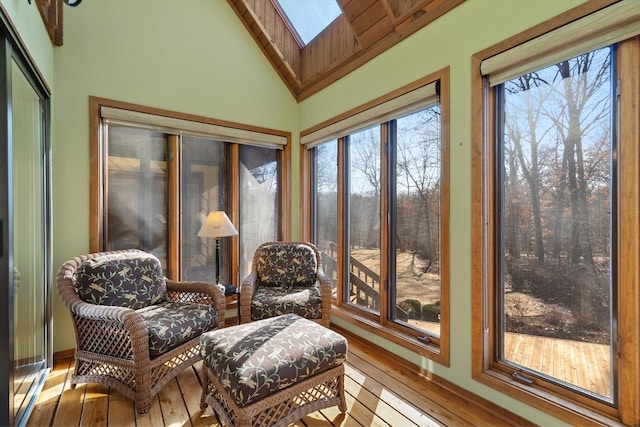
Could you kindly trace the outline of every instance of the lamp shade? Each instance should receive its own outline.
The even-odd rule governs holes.
[[[224,211],[211,211],[208,215],[206,219],[197,234],[198,237],[216,237],[214,238],[233,236],[238,234],[238,232]]]

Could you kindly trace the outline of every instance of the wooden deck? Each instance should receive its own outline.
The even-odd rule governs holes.
[[[505,338],[505,357],[510,361],[553,377],[605,397],[611,398],[610,347],[605,345],[569,340],[548,338],[522,334],[506,333]]]
[[[610,347],[606,345],[571,340],[551,338],[523,334],[505,333],[505,358],[516,364],[558,379],[572,385],[607,398],[611,398],[612,389],[611,384],[611,358]],[[430,322],[410,320],[415,326],[433,333],[439,334],[439,324]]]
[[[313,413],[293,425],[298,426],[490,426],[531,425],[527,421],[477,396],[456,388],[451,384],[440,386],[430,379],[420,376],[412,367],[404,364],[385,350],[373,347],[345,333],[349,341],[349,352],[345,372],[345,384],[347,407],[347,415],[342,415],[335,407]],[[186,370],[168,384],[154,400],[150,412],[144,416],[137,416],[132,401],[104,386],[95,384],[81,385],[72,390],[68,383],[73,367],[73,359],[65,359],[56,361],[27,425],[32,426],[89,426],[93,427],[148,426],[218,426],[216,418],[208,408],[204,413],[199,408],[201,376],[199,364]]]

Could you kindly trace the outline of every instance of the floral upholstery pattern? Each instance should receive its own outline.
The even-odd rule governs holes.
[[[141,253],[135,256],[123,254],[108,254],[88,260],[82,263],[76,271],[75,288],[78,295],[83,301],[92,304],[125,307],[137,309],[167,301],[166,284],[160,261],[154,255]]]
[[[227,393],[240,408],[307,378],[342,364],[347,358],[347,340],[339,334],[312,321],[299,317],[293,313],[205,333],[201,337],[200,351],[205,365],[217,377]]]
[[[251,316],[251,320],[258,320],[282,315],[288,313],[294,313],[302,317],[309,319],[322,319],[322,298],[320,293],[320,289],[316,286],[306,288],[292,289],[284,287],[258,287],[253,295]]]
[[[204,331],[209,331],[218,327],[218,314],[213,306],[202,304],[176,302],[167,302],[137,310],[149,330],[149,353],[151,359],[163,354],[196,337]]]
[[[275,243],[261,248],[257,264],[257,272],[260,279],[261,286],[288,287],[304,287],[313,286],[316,280],[317,262],[315,252],[308,245],[300,244],[296,245]]]
[[[145,414],[150,410],[153,399],[165,385],[185,369],[201,361],[199,346],[201,333],[224,325],[226,303],[223,291],[209,282],[172,280],[164,277],[159,259],[137,248],[78,255],[66,261],[58,269],[56,280],[58,294],[70,312],[76,339],[75,366],[70,380],[71,386],[82,383],[96,383],[106,385],[135,401],[135,409],[138,414]]]

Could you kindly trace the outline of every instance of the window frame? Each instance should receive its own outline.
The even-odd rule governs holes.
[[[472,209],[472,293],[481,303],[472,306],[472,376],[477,381],[573,424],[595,423],[610,424],[612,419],[627,425],[640,424],[640,405],[635,391],[640,390],[640,335],[638,331],[640,316],[640,268],[637,263],[640,258],[640,239],[619,239],[613,253],[618,255],[612,264],[616,267],[612,274],[617,274],[618,290],[612,305],[617,308],[617,323],[618,337],[614,337],[615,348],[613,353],[618,355],[617,372],[618,386],[614,393],[618,398],[617,405],[610,405],[581,393],[557,386],[521,383],[510,376],[513,369],[504,369],[497,360],[497,328],[495,316],[499,290],[496,283],[495,256],[495,178],[496,156],[492,145],[495,140],[495,95],[480,72],[482,61],[592,13],[616,2],[608,0],[607,4],[588,2],[472,56]],[[637,65],[640,61],[640,36],[618,43],[617,68],[621,96],[617,99],[618,120],[617,125],[617,182],[613,191],[618,201],[617,232],[619,236],[640,236],[640,219],[637,214],[640,203],[640,151],[638,147],[640,139],[640,74]]]
[[[105,144],[102,134],[103,120],[101,114],[102,107],[131,111],[135,114],[148,115],[151,120],[187,121],[205,129],[221,129],[220,140],[230,144],[230,161],[227,182],[229,187],[228,216],[234,224],[240,224],[240,184],[239,177],[240,145],[244,144],[261,146],[260,143],[243,142],[242,134],[264,136],[267,141],[275,139],[285,140],[277,156],[280,162],[278,174],[279,183],[278,206],[280,218],[277,233],[278,239],[287,240],[291,238],[291,133],[277,130],[220,120],[108,99],[89,96],[90,131],[90,197],[89,246],[91,253],[104,250],[103,232],[104,202],[107,190]],[[180,202],[180,180],[169,178],[169,188],[168,209],[170,213],[167,259],[168,266],[167,277],[178,281],[180,277]],[[230,253],[224,257],[229,262],[229,284],[237,286],[244,277],[239,277],[240,265],[239,240],[242,236],[234,236],[230,240]],[[171,152],[178,153],[179,135],[175,133],[167,133]],[[169,170],[179,171],[180,155],[174,155],[167,161]],[[217,137],[214,133],[207,137]]]
[[[320,132],[342,120],[346,120],[359,113],[374,109],[384,103],[428,84],[435,83],[439,84],[439,94],[441,118],[441,132],[440,149],[441,153],[440,214],[440,260],[441,264],[440,273],[440,335],[426,340],[419,339],[418,329],[400,324],[390,320],[388,311],[389,297],[388,289],[381,292],[381,307],[379,316],[343,303],[343,284],[348,283],[348,271],[343,267],[344,263],[338,263],[337,269],[338,281],[337,297],[333,302],[332,315],[351,324],[392,342],[445,366],[450,366],[450,298],[449,261],[450,179],[449,175],[450,143],[450,68],[446,67],[427,76],[315,126],[301,132],[301,139],[315,132]],[[312,147],[306,146],[301,146],[302,206],[301,226],[303,239],[313,241],[314,207],[313,195],[314,191]],[[348,219],[344,213],[346,200],[345,188],[346,180],[344,164],[347,156],[347,148],[343,141],[347,136],[337,137],[338,187],[338,209],[337,234],[340,241],[346,238],[348,230]],[[378,124],[381,134],[381,190],[381,218],[390,218],[389,193],[389,178],[387,174],[389,158],[387,150],[389,119]],[[388,227],[387,221],[381,221],[381,283],[389,280],[388,262],[389,258]],[[349,256],[341,249],[344,245],[338,244],[338,258],[342,259]],[[398,113],[395,118],[405,115],[407,111]]]

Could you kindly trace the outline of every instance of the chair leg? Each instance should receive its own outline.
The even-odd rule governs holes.
[[[151,399],[136,399],[135,405],[136,407],[136,412],[141,415],[145,415],[149,412],[151,405]]]
[[[135,399],[136,409],[139,415],[143,415],[149,412],[151,405],[152,401],[151,396],[151,387],[150,382],[147,375],[143,374],[138,377],[140,379],[136,385]]]
[[[342,414],[346,413],[347,409],[345,396],[344,385],[344,375],[340,375],[338,379],[339,383],[339,395],[340,401],[338,405],[339,409]]]
[[[203,366],[202,372],[204,379],[204,383],[202,386],[202,390],[200,404],[200,408],[203,412],[208,406],[208,404],[206,401],[207,394],[209,393],[210,387],[210,383],[209,379],[208,374],[205,367]]]

